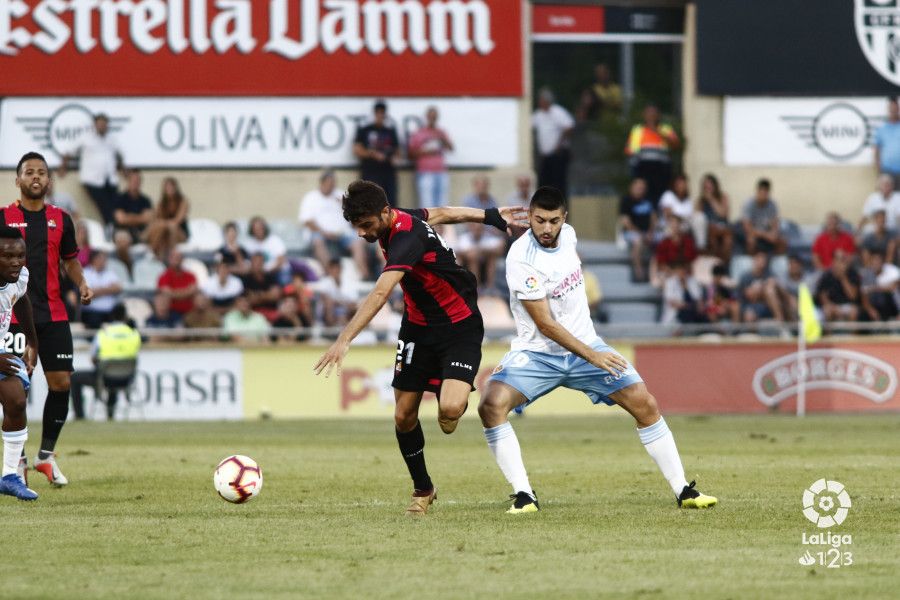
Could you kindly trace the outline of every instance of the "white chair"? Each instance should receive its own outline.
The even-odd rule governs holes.
[[[182,259],[182,268],[186,271],[191,272],[197,280],[197,286],[202,287],[209,277],[209,272],[207,267],[201,260],[194,258],[187,257]]]
[[[483,296],[478,298],[478,308],[481,313],[486,329],[503,330],[514,330],[516,326],[510,311],[508,303],[503,299],[493,296]]]
[[[125,264],[115,257],[110,257],[107,262],[108,269],[114,273],[118,278],[124,289],[130,288],[132,284],[131,276]]]
[[[157,259],[150,257],[145,257],[135,262],[133,266],[133,277],[134,289],[149,291],[156,290],[159,278],[166,269],[165,265]]]
[[[185,245],[192,251],[207,252],[213,252],[221,248],[224,243],[224,238],[221,226],[213,220],[204,218],[189,219],[188,227],[190,235]]]
[[[153,313],[153,309],[150,303],[145,299],[137,297],[126,297],[123,301],[126,311],[127,316],[135,321],[138,328],[144,327],[148,319]]]
[[[98,220],[87,218],[80,219],[87,229],[88,241],[92,249],[110,252],[114,249],[114,245],[107,239],[104,227]]]
[[[311,242],[311,237],[307,229],[301,226],[295,221],[283,219],[273,219],[268,223],[272,233],[278,236],[283,240],[288,251],[293,252],[304,252],[309,249]]]

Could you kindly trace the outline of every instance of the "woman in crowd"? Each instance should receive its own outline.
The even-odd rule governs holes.
[[[160,260],[164,260],[170,250],[178,244],[186,241],[189,234],[187,220],[189,209],[189,202],[184,196],[176,179],[171,176],[163,180],[161,197],[154,216],[154,220],[148,226],[145,234],[147,243],[153,252]]]
[[[705,174],[701,182],[701,193],[698,199],[698,210],[704,214],[707,222],[707,233],[706,248],[710,254],[717,257],[725,264],[730,264],[733,245],[733,234],[729,220],[730,205],[728,195],[721,190],[718,179],[712,174]]]

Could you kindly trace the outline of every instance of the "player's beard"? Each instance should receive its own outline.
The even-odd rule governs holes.
[[[542,247],[548,248],[552,248],[556,246],[559,237],[561,233],[561,228],[554,237],[548,241],[540,235],[534,232],[532,228],[532,234]]]
[[[44,199],[47,193],[49,186],[49,184],[40,187],[40,191],[34,191],[31,184],[20,186],[20,190],[23,197],[30,200],[40,200]]]

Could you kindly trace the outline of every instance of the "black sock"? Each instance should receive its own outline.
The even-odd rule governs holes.
[[[47,458],[48,455],[53,452],[61,431],[66,421],[69,409],[69,390],[57,391],[49,390],[46,398],[43,415],[43,425],[42,440],[40,448],[40,458]]]
[[[426,468],[424,453],[425,440],[420,422],[417,422],[416,427],[408,432],[395,431],[401,453],[406,463],[416,490],[425,491],[434,489]]]

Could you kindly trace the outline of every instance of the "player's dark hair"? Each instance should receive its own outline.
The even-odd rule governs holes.
[[[17,175],[21,175],[21,170],[24,163],[30,160],[40,160],[46,165],[49,172],[49,166],[45,157],[41,154],[37,152],[29,152],[22,156],[17,165],[16,172]]]
[[[356,180],[350,184],[342,199],[343,216],[350,224],[358,222],[368,217],[379,215],[388,204],[386,193],[382,187],[370,181]]]
[[[112,321],[124,322],[127,317],[127,313],[126,309],[124,305],[118,302],[113,308],[110,313],[109,320]]]
[[[555,188],[548,186],[542,186],[537,189],[531,198],[530,207],[532,209],[538,208],[550,211],[561,209],[565,212],[567,211],[567,203],[565,198],[561,191]]]
[[[0,239],[24,239],[19,229],[10,227],[4,225],[0,225]]]

